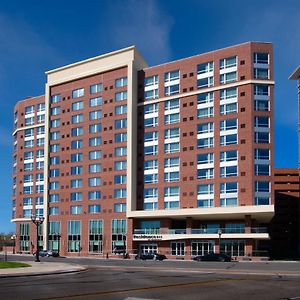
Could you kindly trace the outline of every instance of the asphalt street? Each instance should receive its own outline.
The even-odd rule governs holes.
[[[300,299],[300,262],[281,262],[275,263],[271,262],[253,263],[249,262],[215,263],[210,263],[187,261],[165,261],[161,262],[151,261],[117,260],[106,260],[79,258],[42,258],[43,261],[57,261],[74,263],[86,266],[86,270],[78,273],[61,275],[49,275],[28,277],[1,278],[0,285],[0,291],[1,299],[116,299],[213,299]],[[19,256],[17,260],[32,260],[32,257],[23,257]]]

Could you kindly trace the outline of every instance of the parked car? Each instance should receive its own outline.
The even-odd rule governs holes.
[[[59,257],[59,253],[55,251],[49,250],[40,250],[39,252],[39,256],[44,257],[51,257],[49,256],[55,257]],[[36,252],[34,252],[33,255],[36,255]]]
[[[198,261],[211,261],[226,262],[230,262],[232,260],[231,257],[225,254],[215,253],[208,253],[208,254],[201,256],[197,256],[193,258],[193,260]]]
[[[135,257],[136,261],[137,259],[146,260],[156,260],[161,261],[168,258],[165,255],[156,253],[139,253],[141,254],[137,254]]]

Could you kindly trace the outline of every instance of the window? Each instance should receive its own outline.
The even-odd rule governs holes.
[[[268,69],[260,68],[254,68],[254,78],[257,79],[269,79],[269,71]]]
[[[115,129],[120,129],[127,128],[127,119],[122,119],[118,120],[115,120]]]
[[[23,178],[23,182],[26,183],[33,182],[33,175],[31,174],[27,175],[24,175]]]
[[[230,151],[226,151],[220,152],[220,160],[221,162],[236,161],[237,159],[237,150],[234,150]]]
[[[254,153],[255,159],[262,160],[270,160],[270,150],[268,149],[255,149]]]
[[[49,201],[50,203],[59,202],[60,199],[59,194],[50,194],[49,197]]]
[[[256,116],[254,119],[255,127],[268,128],[269,128],[270,124],[269,123],[269,117],[265,116]]]
[[[78,128],[73,128],[71,129],[71,133],[72,137],[83,135],[83,127],[76,127]]]
[[[33,163],[24,163],[24,170],[25,172],[30,171],[34,170],[33,169]]]
[[[208,108],[197,109],[197,117],[198,119],[203,118],[213,117],[214,112],[213,111],[213,107],[206,107]]]
[[[165,73],[164,77],[164,81],[167,82],[173,81],[179,79],[179,70],[174,70],[176,71],[173,71]]]
[[[37,115],[37,122],[40,123],[44,123],[45,119],[45,114],[40,114],[42,115]]]
[[[68,250],[66,251],[71,252],[80,252],[80,248],[81,232],[81,221],[77,221],[73,220],[74,221],[68,221]]]
[[[237,176],[237,166],[228,166],[224,167],[221,167],[220,170],[220,176],[223,177],[228,177]]]
[[[54,107],[50,109],[50,115],[52,116],[59,115],[61,111],[61,110],[60,106],[56,106],[58,107]]]
[[[237,182],[227,182],[225,183],[221,183],[220,186],[220,192],[221,194],[236,193],[238,192],[237,187]]]
[[[214,85],[214,79],[212,75],[211,77],[201,78],[197,80],[197,85],[198,89],[208,87],[210,87]]]
[[[119,147],[115,148],[115,156],[123,156],[127,155],[127,147]]]
[[[49,163],[51,164],[49,165],[59,165],[60,163],[60,157],[58,156],[52,156],[54,157],[50,157]]]
[[[70,214],[75,215],[82,214],[82,207],[81,205],[77,205],[75,206],[70,206]]]
[[[82,201],[83,197],[82,193],[80,192],[72,192],[70,195],[70,200],[73,201]]]
[[[212,62],[208,62],[197,65],[197,74],[201,74],[211,72],[213,71],[213,62],[211,61]]]
[[[166,158],[164,161],[164,167],[166,168],[179,167],[179,157],[173,157],[171,158]],[[157,166],[157,159],[156,161],[156,168]]]
[[[72,116],[72,124],[75,124],[83,122],[84,118],[83,119],[83,114],[80,114]]]
[[[25,115],[32,114],[34,113],[34,106],[33,105],[25,107]]]
[[[197,179],[209,179],[213,178],[214,174],[214,169],[212,168],[206,168],[204,169],[198,169],[197,172]]]
[[[198,149],[207,148],[212,148],[214,145],[214,139],[211,137],[207,137],[209,138],[201,138],[197,139],[197,145]]]
[[[178,171],[174,171],[172,172],[165,172],[164,175],[164,181],[167,182],[175,182],[179,181],[179,173]]]
[[[166,129],[164,132],[164,138],[167,139],[178,138],[180,134],[180,132],[179,128],[169,128],[171,129]]]
[[[221,69],[229,68],[237,66],[237,58],[236,56],[232,56],[234,57],[225,58],[221,60],[220,61],[220,69]]]
[[[220,83],[223,84],[229,83],[233,82],[237,80],[237,72],[235,71],[233,72],[225,73],[220,75]]]
[[[237,206],[238,204],[237,198],[235,197],[232,197],[228,198],[220,198],[220,206],[222,207]]]
[[[158,146],[156,145],[153,145],[149,146],[145,146],[144,149],[144,155],[157,155],[158,153]]]
[[[44,103],[40,103],[38,104],[37,105],[37,112],[44,112],[45,110],[45,104]]]
[[[52,95],[51,98],[50,102],[52,103],[56,103],[61,101],[61,97],[60,94],[55,94],[57,95]]]
[[[197,157],[197,162],[198,166],[200,164],[204,164],[213,163],[214,161],[214,154],[212,153],[205,153],[203,154],[198,154]]]
[[[214,184],[201,184],[197,186],[197,195],[213,195],[214,193]]]
[[[154,131],[150,132],[145,132],[144,135],[144,142],[157,141],[158,139],[158,133],[157,131]]]
[[[121,91],[123,92],[119,92],[115,94],[115,101],[117,102],[125,100],[127,100],[127,91]]]
[[[60,170],[58,169],[52,169],[50,170],[49,171],[49,176],[50,178],[55,177],[59,177],[60,175]]]
[[[60,183],[58,182],[50,182],[49,185],[49,189],[52,190],[56,190],[60,189]]]
[[[74,153],[72,154],[71,155],[71,162],[79,162],[83,160],[83,154],[81,153]]]
[[[220,136],[220,145],[223,146],[237,144],[237,134],[227,134],[229,135],[224,135]]]
[[[237,119],[226,119],[228,120],[224,120],[220,121],[220,130],[223,131],[235,129],[237,129]]]
[[[78,98],[84,96],[84,89],[82,88],[78,89],[72,91],[72,98],[75,99],[73,98]]]
[[[27,160],[35,158],[34,157],[34,152],[32,151],[28,152],[25,152],[24,155],[24,160]]]
[[[32,214],[32,209],[23,209],[23,217],[26,218],[30,218]]]
[[[115,114],[117,115],[126,114],[127,112],[127,105],[123,105],[119,106],[116,106],[115,109]]]
[[[100,110],[96,110],[98,111],[91,111],[89,114],[89,120],[96,120],[101,119],[102,115],[102,111]]]
[[[180,117],[179,113],[173,113],[175,114],[171,114],[165,115],[165,125],[167,125],[177,123],[180,121]]]
[[[60,150],[60,144],[53,144],[51,145],[50,146],[50,152],[53,153],[61,151]]]
[[[94,84],[90,86],[90,94],[92,94],[102,92],[103,88],[103,87],[101,83],[97,83],[99,84]]]
[[[37,161],[36,164],[36,169],[39,170],[43,170],[44,168],[44,161]]]
[[[115,141],[116,143],[121,142],[127,142],[127,133],[118,133],[116,134],[115,135]]]
[[[144,112],[145,116],[147,114],[149,114],[153,113],[158,112],[158,104],[156,103],[152,104],[149,104],[144,106]]]
[[[101,206],[99,204],[95,204],[93,205],[89,205],[88,207],[88,211],[90,214],[99,213],[101,212]]]
[[[254,53],[253,57],[254,63],[263,64],[268,64],[269,62],[269,57],[268,53]]]
[[[37,173],[36,176],[36,181],[39,182],[43,182],[44,180],[44,174],[42,173]]]
[[[156,188],[148,188],[144,189],[144,199],[146,199],[157,198],[158,196],[158,189]]]
[[[185,243],[183,242],[171,242],[171,255],[176,256],[184,256],[185,254]]]
[[[23,189],[23,194],[33,194],[33,186],[24,186]]]
[[[268,181],[255,181],[255,192],[270,193],[270,182]]]
[[[33,125],[34,123],[34,117],[28,117],[30,118],[25,118],[25,126]]]
[[[207,133],[214,132],[214,123],[212,122],[209,122],[207,123],[198,124],[197,127],[197,132],[198,134]]]
[[[179,108],[180,107],[180,103],[179,99],[173,99],[171,100],[165,101],[164,105],[165,109],[165,111]]]
[[[115,87],[118,88],[122,87],[127,86],[127,77],[121,77],[123,78],[116,79],[115,82]]]
[[[126,198],[126,189],[115,189],[114,192],[114,198]]]
[[[114,212],[126,212],[126,203],[117,203],[115,204],[114,205]]]
[[[34,140],[27,140],[29,141],[24,141],[24,147],[27,148],[32,148],[34,145]]]
[[[50,123],[50,128],[55,128],[60,126],[60,119],[54,119],[56,120],[51,120]]]
[[[37,132],[37,135],[41,135],[45,133],[45,127],[44,126],[40,126],[36,128]]]
[[[98,146],[101,145],[101,137],[95,137],[93,138],[89,138],[89,146],[92,147]]]
[[[44,203],[44,198],[42,197],[36,197],[35,199],[36,205],[43,205]]]
[[[101,191],[90,191],[88,194],[89,201],[90,200],[100,200],[101,198]]]
[[[144,80],[144,84],[145,88],[147,86],[155,85],[158,84],[158,75],[153,75],[155,76],[146,77]]]
[[[37,147],[41,147],[44,146],[45,139],[43,138],[38,138],[36,141],[36,143]]]
[[[165,188],[164,189],[164,197],[179,197],[179,187],[167,187]]]
[[[255,205],[270,205],[270,198],[268,197],[255,197]]]
[[[156,160],[148,160],[144,161],[144,170],[150,170],[157,169],[158,167],[158,161]]]
[[[255,112],[256,111],[269,111],[270,109],[269,104],[269,100],[256,100],[255,98],[254,103]]]
[[[157,183],[158,181],[158,174],[154,174],[156,173],[152,174],[144,174],[144,183],[146,184],[153,183]]]
[[[100,150],[96,150],[98,151],[93,151],[89,152],[89,159],[92,160],[100,159],[102,156],[102,154]]]
[[[125,175],[115,175],[114,178],[114,183],[117,184],[126,184],[127,176]]]
[[[71,143],[71,149],[79,149],[83,148],[83,140],[73,140]]]
[[[89,101],[90,108],[91,107],[101,106],[102,104],[102,97],[97,97],[95,98],[91,98]]]
[[[102,181],[100,177],[95,177],[93,178],[89,178],[89,185],[90,187],[101,186]]]
[[[166,143],[164,146],[165,153],[168,154],[172,153],[179,152],[179,143]]]
[[[208,103],[213,102],[214,96],[213,92],[209,92],[211,93],[202,93],[197,95],[197,103],[200,104]]]
[[[230,88],[226,89],[220,90],[220,99],[223,100],[227,99],[236,98],[237,96],[237,88]]]
[[[101,124],[93,124],[89,125],[89,133],[96,133],[101,132]]]
[[[144,119],[144,127],[156,127],[158,124],[158,117],[151,117],[153,118],[148,118]]]
[[[269,164],[255,164],[255,175],[258,176],[270,176],[270,168]]]
[[[82,188],[83,186],[83,180],[81,179],[74,179],[72,180],[71,181],[71,188]]]
[[[81,166],[74,166],[72,167],[71,168],[71,175],[78,175],[83,174],[83,167]]]
[[[261,96],[268,96],[269,94],[269,86],[267,85],[254,85],[254,95]]]
[[[179,93],[180,89],[180,85],[178,84],[174,84],[176,85],[172,85],[165,87],[165,96],[168,96]]]
[[[24,136],[25,138],[28,137],[34,137],[34,129],[25,129],[25,130],[24,134],[25,132]]]
[[[270,143],[270,137],[268,132],[255,132],[254,142],[257,143]]]
[[[83,101],[78,101],[80,102],[76,102],[72,103],[72,110],[75,111],[83,109],[84,107]]]
[[[124,170],[128,169],[127,168],[127,161],[117,161],[114,163],[114,167],[115,171]]]
[[[144,96],[145,100],[154,99],[158,98],[158,89],[154,89],[152,90],[148,90],[144,92]]]
[[[90,165],[89,166],[89,173],[98,173],[102,171],[102,169],[101,164],[92,164]]]
[[[49,215],[59,215],[59,207],[49,207]]]
[[[233,113],[236,113],[237,111],[237,103],[229,103],[231,104],[226,104],[220,105],[220,115],[225,115]]]

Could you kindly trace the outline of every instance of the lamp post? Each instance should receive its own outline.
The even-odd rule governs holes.
[[[34,224],[36,227],[36,258],[35,262],[40,262],[39,257],[39,247],[38,243],[39,241],[38,242],[39,233],[38,235],[39,231],[39,226],[43,223],[45,218],[43,217],[38,217],[35,215],[31,215],[31,220]]]
[[[221,241],[222,229],[218,229],[219,241],[219,253],[221,253]]]
[[[13,241],[13,254],[15,254],[15,247],[16,239],[16,235],[15,234],[11,236],[11,240]]]

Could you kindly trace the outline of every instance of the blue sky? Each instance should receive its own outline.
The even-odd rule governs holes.
[[[248,41],[265,41],[274,43],[275,73],[276,88],[275,93],[275,167],[297,167],[297,111],[296,82],[288,80],[289,75],[300,63],[300,0],[271,1],[211,0],[196,0],[180,1],[176,0],[152,1],[143,0],[85,1],[74,0],[70,1],[53,0],[49,1],[33,0],[15,1],[1,1],[0,8],[0,147],[1,154],[0,169],[0,232],[8,232],[14,230],[14,225],[10,223],[11,209],[11,182],[12,124],[13,108],[16,102],[26,97],[44,94],[44,86],[46,79],[44,72],[50,69],[131,45],[136,45],[150,66],[161,63]]]

